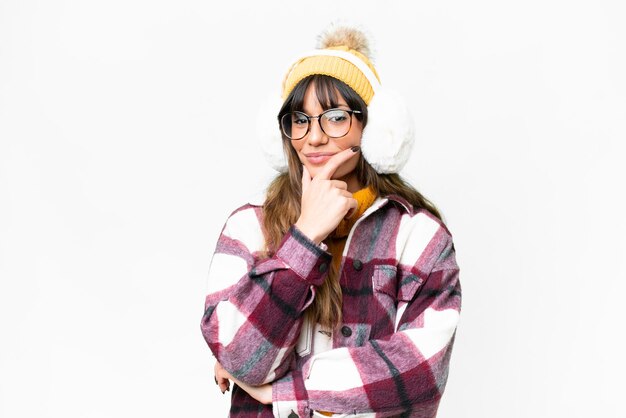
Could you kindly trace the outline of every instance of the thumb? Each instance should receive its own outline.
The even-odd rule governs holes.
[[[309,172],[307,168],[303,164],[302,187],[302,193],[304,193],[308,188],[311,183],[311,177]]]

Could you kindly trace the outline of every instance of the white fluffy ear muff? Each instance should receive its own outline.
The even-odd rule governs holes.
[[[289,168],[284,154],[282,137],[277,116],[282,106],[283,102],[280,94],[277,92],[268,97],[259,110],[256,123],[258,137],[261,150],[266,159],[272,168],[279,172],[286,172]]]
[[[368,107],[368,121],[363,133],[361,144],[362,153],[366,161],[380,174],[391,173],[398,173],[405,165],[413,148],[415,127],[409,110],[406,104],[399,94],[380,86],[379,85]]]

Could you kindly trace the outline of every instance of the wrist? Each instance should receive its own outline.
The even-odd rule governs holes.
[[[300,231],[300,232],[312,241],[319,246],[322,242],[325,237],[315,230],[315,228],[312,228],[307,225],[299,220],[293,225]]]

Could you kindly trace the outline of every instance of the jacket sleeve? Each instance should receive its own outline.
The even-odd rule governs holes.
[[[292,371],[273,384],[273,409],[275,417],[299,417],[322,416],[314,411],[325,411],[359,417],[375,417],[401,416],[434,417],[447,379],[449,362],[461,304],[461,290],[453,243],[445,226],[441,225],[427,243],[424,250],[413,265],[399,266],[402,272],[398,274],[396,329],[387,338],[368,340],[363,346],[337,348],[312,356],[301,369]]]
[[[241,381],[254,385],[270,382],[285,374],[294,355],[293,348],[297,341],[302,323],[302,313],[314,297],[315,287],[323,282],[331,259],[330,255],[293,227],[286,234],[274,256],[264,259],[260,256],[266,245],[260,223],[260,208],[252,206],[244,206],[230,216],[221,233],[210,265],[208,281],[209,290],[205,303],[205,311],[201,323],[202,333],[214,355],[224,368]]]

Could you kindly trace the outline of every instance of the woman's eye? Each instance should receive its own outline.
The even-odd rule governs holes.
[[[335,123],[345,122],[348,118],[347,113],[342,111],[334,111],[326,114],[325,117],[328,121]]]
[[[307,118],[302,117],[300,116],[294,115],[292,118],[292,123],[295,125],[300,125],[307,124],[308,122]]]

